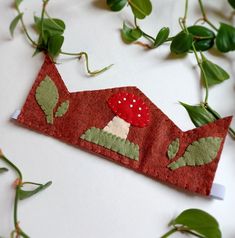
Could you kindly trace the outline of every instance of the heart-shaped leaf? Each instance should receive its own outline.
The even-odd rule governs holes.
[[[201,67],[202,65],[203,72],[201,72],[201,78],[204,85],[206,84],[205,80],[207,80],[207,84],[209,87],[217,84],[221,83],[226,80],[230,77],[228,73],[218,65],[206,59],[204,55],[202,55],[202,62]]]
[[[150,1],[151,0],[128,0],[128,2],[130,5],[133,13],[135,17],[139,19],[143,19],[147,16],[151,14],[152,10],[152,5]]]
[[[175,226],[182,226],[187,229],[193,231],[197,232],[199,236],[200,235],[206,238],[221,238],[222,236],[217,220],[212,216],[204,211],[203,211],[199,209],[189,209],[184,211],[171,223]]]
[[[23,15],[23,13],[21,13],[17,15],[12,21],[9,28],[11,35],[12,37],[14,34],[14,32],[16,27]]]
[[[214,43],[215,35],[213,31],[203,26],[195,25],[194,25],[187,28],[189,33],[191,33],[193,36],[194,41],[194,45],[197,51],[205,51],[213,47]]]
[[[58,35],[56,34],[62,35],[64,32],[65,28],[65,24],[62,20],[54,18],[44,18],[43,21],[43,31],[48,33],[49,36]],[[41,18],[40,18],[36,16],[34,17],[35,27],[39,34],[42,32],[42,27]]]
[[[167,39],[169,35],[170,31],[168,27],[165,27],[161,28],[156,37],[153,47],[156,48],[163,44]]]
[[[181,102],[180,103],[187,111],[189,115],[191,120],[197,128],[198,127],[208,123],[213,122],[216,120],[215,116],[207,110],[206,109],[203,105],[189,105],[185,103]]]
[[[189,166],[193,166],[193,167],[207,164],[213,161],[216,157],[221,145],[221,143],[223,139],[219,137],[204,137],[206,138],[201,138],[188,146],[182,157],[168,165],[168,166],[171,170],[175,170],[182,167]]]
[[[49,36],[48,45],[48,53],[53,57],[57,56],[59,54],[64,41],[64,37],[58,34],[54,35],[50,37]]]
[[[216,37],[216,45],[219,51],[226,53],[227,52],[235,50],[235,29],[233,26],[223,23],[221,23],[219,28],[218,33]]]
[[[193,35],[190,33],[188,33],[183,31],[181,32],[175,36],[171,43],[170,47],[171,51],[172,52],[176,54],[181,54],[185,53],[189,51],[192,45],[193,41]]]
[[[128,1],[129,0],[107,0],[106,2],[108,6],[109,6],[112,11],[119,11],[123,9],[126,5]]]
[[[37,188],[33,190],[28,191],[24,190],[21,189],[23,188],[20,188],[19,193],[19,199],[22,200],[26,199],[44,190],[49,187],[52,183],[51,181],[47,182],[46,184],[37,186]]]
[[[6,168],[0,168],[0,174],[3,173],[8,172],[8,169]]]
[[[15,0],[15,4],[16,8],[19,8],[20,4],[24,1],[22,0]]]
[[[122,39],[127,43],[131,43],[139,39],[142,35],[142,31],[138,28],[132,28],[128,27],[124,22],[123,27],[123,28],[121,32],[122,35]]]
[[[235,0],[228,0],[229,4],[235,9]]]

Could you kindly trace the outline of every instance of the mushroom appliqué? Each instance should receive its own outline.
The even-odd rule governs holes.
[[[108,100],[108,105],[116,115],[103,129],[93,127],[87,130],[81,137],[81,139],[100,145],[106,148],[114,151],[131,159],[138,160],[139,158],[139,146],[136,144],[128,140],[127,138],[129,131],[131,125],[138,127],[144,127],[148,125],[149,121],[149,109],[142,99],[138,98],[133,94],[125,92],[120,92],[111,96]]]

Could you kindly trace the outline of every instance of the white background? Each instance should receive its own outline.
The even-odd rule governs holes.
[[[9,120],[15,109],[21,108],[43,62],[42,54],[32,57],[33,51],[21,33],[20,28],[16,30],[14,39],[9,38],[8,25],[16,14],[12,7],[12,1],[0,1],[0,142],[0,146],[4,152],[23,172],[25,180],[43,182],[53,180],[53,186],[38,195],[20,203],[19,212],[20,226],[33,238],[69,237],[92,238],[158,238],[167,231],[167,223],[183,210],[193,207],[203,209],[211,213],[218,219],[225,238],[234,238],[235,191],[234,186],[235,162],[235,142],[227,138],[216,175],[215,182],[225,185],[227,189],[225,201],[212,200],[182,192],[150,179],[56,140],[18,126]],[[108,11],[103,0],[51,0],[47,10],[52,16],[62,18],[66,23],[64,51],[85,51],[89,53],[91,68],[96,69],[112,63],[116,64],[107,72],[94,78],[87,77],[82,62],[60,59],[58,68],[69,90],[76,91],[106,88],[129,85],[136,85],[183,130],[190,130],[193,126],[185,111],[177,102],[181,101],[194,104],[202,100],[203,95],[199,80],[199,74],[194,57],[192,55],[182,59],[170,56],[168,45],[152,51],[147,51],[136,45],[125,45],[120,38],[120,28],[124,20],[131,21],[130,9],[117,13]],[[231,75],[231,79],[210,90],[210,104],[224,116],[231,115],[235,113],[235,95],[233,53],[225,56],[213,51],[207,54],[208,58],[223,66]],[[154,2],[153,14],[141,23],[144,30],[154,35],[163,26],[169,26],[172,30],[172,34],[179,32],[178,17],[183,15],[184,0],[160,0]],[[13,227],[12,217],[14,192],[11,185],[15,178],[14,172],[8,172],[0,177],[0,236],[8,237]],[[209,0],[206,5],[210,17],[215,24],[219,21],[228,21],[232,10],[225,0]],[[21,8],[26,12],[25,17],[28,27],[32,22],[33,13],[38,14],[42,2],[25,0]],[[193,24],[200,14],[195,0],[190,0],[189,24]],[[184,237],[176,234],[171,237]]]

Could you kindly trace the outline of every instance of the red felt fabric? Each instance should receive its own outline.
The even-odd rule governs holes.
[[[231,117],[224,118],[204,126],[189,131],[183,132],[136,87],[126,87],[70,93],[67,89],[53,62],[46,56],[45,61],[30,92],[17,120],[21,124],[29,128],[54,137],[70,144],[100,155],[112,161],[122,165],[154,179],[162,181],[183,189],[203,195],[209,195],[229,125],[231,121]],[[140,151],[140,156],[139,161],[132,160],[101,146],[80,139],[80,136],[88,129],[92,127],[104,128],[107,124],[115,115],[107,103],[108,99],[115,94],[121,92],[127,92],[134,95],[139,98],[145,103],[149,110],[149,124],[144,127],[131,126],[127,139],[139,145]],[[192,167],[183,167],[172,171],[166,167],[170,162],[167,156],[167,149],[170,143],[176,138],[180,138],[180,148],[175,160],[177,160],[182,155],[189,144],[198,139],[210,136],[215,136],[222,137],[223,141],[217,157],[214,161],[204,166]],[[47,124],[46,119],[43,112],[35,99],[35,91],[40,82],[44,79],[46,75],[50,76],[58,88],[59,92],[59,101],[58,105],[65,100],[69,100],[70,104],[68,112],[62,118],[56,118],[53,125]]]

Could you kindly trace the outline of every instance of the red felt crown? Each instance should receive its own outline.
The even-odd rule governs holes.
[[[21,124],[29,128],[54,137],[75,146],[100,155],[110,160],[144,175],[202,195],[209,195],[229,125],[231,121],[231,117],[224,118],[198,128],[184,132],[180,129],[136,87],[124,87],[100,90],[70,93],[67,89],[53,62],[47,55],[45,61],[30,92],[17,120]]]

